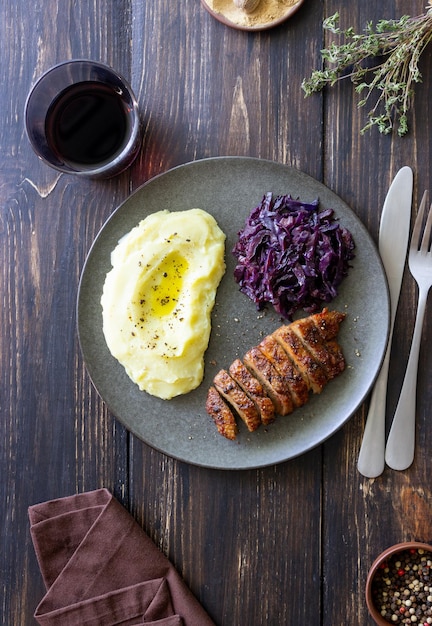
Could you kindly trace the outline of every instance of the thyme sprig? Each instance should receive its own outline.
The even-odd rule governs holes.
[[[326,86],[333,86],[341,79],[349,77],[354,84],[356,92],[362,96],[357,106],[362,107],[370,100],[373,92],[378,90],[378,96],[373,107],[368,113],[368,121],[361,131],[362,134],[376,125],[381,133],[387,134],[391,132],[396,121],[398,135],[403,137],[408,131],[408,112],[414,100],[414,84],[422,82],[422,77],[418,65],[422,53],[432,38],[432,8],[430,5],[425,13],[417,17],[404,16],[397,20],[381,20],[374,26],[372,22],[368,22],[363,33],[357,34],[352,27],[343,30],[339,26],[339,12],[324,20],[323,29],[346,38],[342,44],[331,42],[328,48],[321,51],[324,69],[313,71],[309,79],[302,82],[302,88],[307,96],[322,90]]]

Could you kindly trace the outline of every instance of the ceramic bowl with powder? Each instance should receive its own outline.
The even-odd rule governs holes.
[[[293,15],[299,8],[302,4],[304,0],[261,0],[253,11],[246,11],[240,8],[231,0],[201,0],[204,7],[219,21],[226,25],[240,30],[253,31],[257,31],[267,29],[278,25]]]

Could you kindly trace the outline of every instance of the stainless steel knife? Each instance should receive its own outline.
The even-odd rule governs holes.
[[[372,393],[368,414],[358,461],[358,469],[361,474],[370,478],[379,476],[384,471],[385,461],[385,420],[388,374],[391,346],[394,324],[407,253],[410,225],[413,183],[413,174],[410,167],[406,166],[398,171],[390,187],[384,202],[380,223],[379,240],[379,250],[388,281],[390,297],[390,330],[386,353]]]

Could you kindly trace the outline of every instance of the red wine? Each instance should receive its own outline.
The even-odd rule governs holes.
[[[111,159],[121,151],[127,138],[130,126],[129,111],[127,103],[123,101],[121,95],[108,86],[98,82],[90,81],[79,83],[67,88],[54,100],[48,111],[45,124],[47,137],[52,149],[60,159],[67,163],[95,167]]]

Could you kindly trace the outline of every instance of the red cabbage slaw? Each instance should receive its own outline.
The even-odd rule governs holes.
[[[328,303],[337,296],[340,283],[347,276],[354,253],[355,244],[351,233],[339,224],[332,209],[319,210],[319,199],[306,203],[287,195],[273,196],[273,192],[264,195],[260,205],[251,211],[243,229],[238,234],[238,240],[232,251],[237,260],[234,276],[242,291],[256,304],[258,310],[262,310],[268,302],[283,317],[291,321],[298,308],[310,313],[320,310],[324,303]]]

